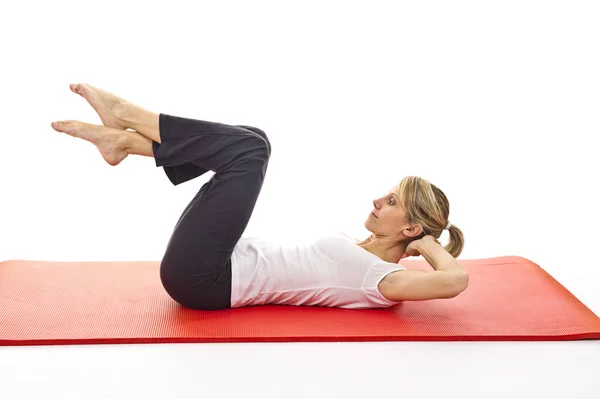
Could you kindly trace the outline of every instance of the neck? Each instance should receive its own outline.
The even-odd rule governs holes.
[[[398,242],[397,239],[393,239],[386,237],[379,237],[374,234],[358,244],[359,246],[379,257],[386,262],[398,263],[404,253],[406,248],[406,244],[402,242]]]

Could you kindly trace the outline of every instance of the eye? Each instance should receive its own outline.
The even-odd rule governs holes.
[[[388,204],[389,202],[391,206],[390,200],[391,201],[393,201],[393,197],[389,197],[391,198],[388,198]]]

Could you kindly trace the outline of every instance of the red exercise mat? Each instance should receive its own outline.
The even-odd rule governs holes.
[[[339,341],[439,341],[478,340],[497,341],[526,340],[530,341],[590,339],[600,339],[600,318],[535,263],[520,257],[499,257],[490,259],[460,260],[470,275],[470,286],[457,298],[403,303],[388,309],[358,310],[318,307],[278,306],[261,306],[215,311],[203,311],[187,309],[174,302],[161,287],[158,271],[159,262],[58,262],[15,260],[0,263],[0,345],[116,344],[120,343],[228,342]],[[401,261],[409,268],[431,270],[422,259]]]

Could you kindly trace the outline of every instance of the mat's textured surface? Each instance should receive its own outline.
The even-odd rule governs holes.
[[[456,298],[418,302],[406,302],[388,309],[354,310],[331,308],[280,306],[251,307],[218,311],[199,311],[182,308],[163,291],[158,274],[159,262],[55,262],[14,260],[0,263],[0,345],[32,345],[130,343],[285,341],[383,341],[516,340],[564,340],[600,338],[600,319],[568,291],[537,265],[526,259],[518,257],[500,257],[480,260],[460,260],[471,276],[469,288]],[[421,260],[403,260],[408,268],[425,269],[427,264]]]

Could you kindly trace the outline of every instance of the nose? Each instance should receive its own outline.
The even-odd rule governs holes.
[[[377,200],[373,200],[373,204],[376,209],[379,209],[378,200],[376,199]]]

